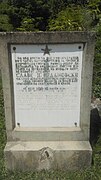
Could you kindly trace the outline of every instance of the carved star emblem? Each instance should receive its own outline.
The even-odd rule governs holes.
[[[50,55],[50,51],[53,49],[49,49],[47,43],[45,49],[41,49],[43,52],[44,50],[44,56],[46,54]]]

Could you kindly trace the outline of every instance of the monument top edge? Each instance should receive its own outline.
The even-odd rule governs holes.
[[[96,33],[93,31],[41,31],[37,32],[0,32],[0,41],[7,43],[18,43],[23,44],[23,43],[27,44],[34,43],[77,43],[94,42],[96,38]]]
[[[38,32],[32,31],[34,32],[22,31],[24,32],[19,31],[15,32],[16,31],[11,31],[7,32],[3,31],[4,32],[0,32],[0,35],[15,34],[26,34],[24,35],[33,34],[63,34],[61,33],[70,34],[96,34],[96,32],[94,31],[36,31]]]

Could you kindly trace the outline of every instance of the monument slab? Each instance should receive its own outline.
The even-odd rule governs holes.
[[[20,169],[24,170],[61,169],[80,169],[81,165],[82,167],[91,166],[92,151],[89,142],[90,105],[91,94],[92,76],[93,62],[94,50],[95,34],[92,32],[50,32],[28,33],[12,33],[0,33],[0,59],[2,75],[4,96],[5,114],[7,137],[7,143],[4,151],[5,157],[6,167],[11,170]],[[73,162],[70,165],[69,162]]]

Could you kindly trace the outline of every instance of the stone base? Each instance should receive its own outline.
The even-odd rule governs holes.
[[[64,170],[76,170],[80,169],[85,168],[91,165],[92,155],[92,150],[90,145],[88,141],[35,141],[25,142],[19,141],[17,142],[9,142],[7,143],[4,151],[5,157],[5,161],[7,169],[11,170],[15,170],[30,171],[28,170],[39,171],[44,169],[47,170],[53,170],[57,169]]]

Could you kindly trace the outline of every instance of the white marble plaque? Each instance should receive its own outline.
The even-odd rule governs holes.
[[[12,69],[13,76],[14,94],[14,100],[15,116],[16,126],[27,127],[72,127],[80,125],[80,105],[81,83],[82,62],[83,50],[83,44],[42,44],[38,45],[11,45]]]

